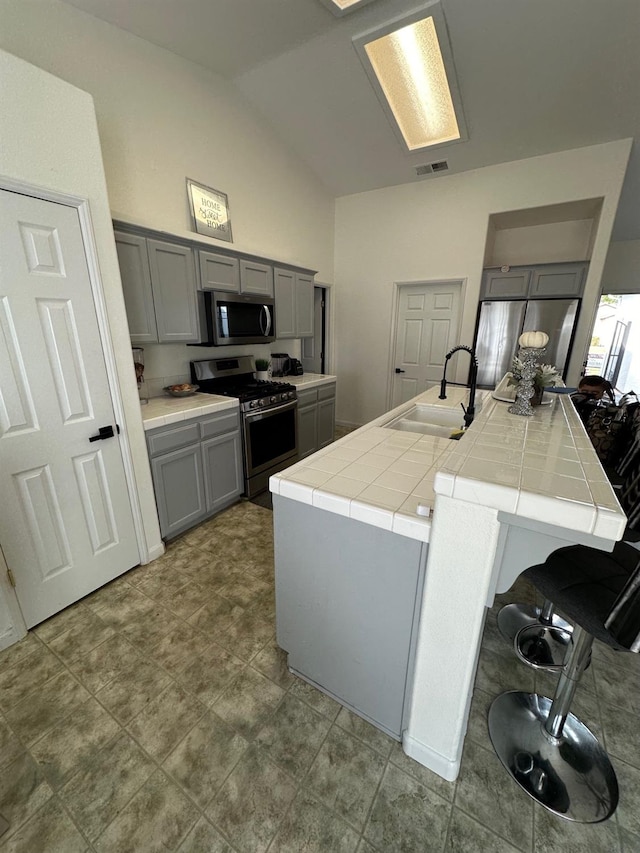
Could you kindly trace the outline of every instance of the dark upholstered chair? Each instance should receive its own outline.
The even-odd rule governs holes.
[[[618,542],[611,554],[581,545],[558,549],[542,564],[531,567],[523,573],[539,590],[575,623],[573,633],[553,700],[536,694],[509,692],[497,697],[489,710],[489,732],[495,750],[507,770],[523,789],[547,809],[568,820],[589,823],[605,820],[614,812],[618,801],[618,787],[615,773],[606,753],[592,733],[570,710],[577,685],[589,659],[594,637],[619,651],[640,652],[640,550],[625,542]]]

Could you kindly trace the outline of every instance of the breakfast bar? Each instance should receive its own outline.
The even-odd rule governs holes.
[[[573,406],[565,395],[550,395],[531,417],[518,417],[488,392],[478,393],[475,421],[463,432],[461,404],[466,403],[467,388],[448,388],[446,400],[438,400],[438,389],[431,389],[270,479],[274,506],[277,643],[288,653],[290,669],[403,743],[404,752],[449,781],[458,774],[486,611],[497,593],[508,590],[521,572],[561,546],[580,542],[609,552],[622,536],[626,520]]]

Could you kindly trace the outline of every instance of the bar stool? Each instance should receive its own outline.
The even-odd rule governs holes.
[[[580,545],[563,548],[552,553],[543,564],[531,567],[523,573],[546,597],[562,609],[575,623],[572,642],[567,654],[553,700],[543,696],[513,691],[498,696],[491,705],[488,718],[490,739],[499,758],[514,780],[533,798],[550,811],[567,820],[586,823],[602,822],[614,812],[618,802],[618,784],[611,762],[593,734],[569,709],[595,638],[618,650],[640,652],[640,551],[627,543],[618,542],[611,554]]]
[[[562,668],[566,652],[572,638],[572,625],[557,614],[553,601],[546,599],[541,607],[516,603],[507,605],[500,610],[497,617],[497,624],[502,635],[513,647],[520,661],[534,668],[554,671]],[[640,436],[635,434],[617,469],[621,477],[620,485],[613,488],[629,521],[622,540],[637,543],[640,539]]]

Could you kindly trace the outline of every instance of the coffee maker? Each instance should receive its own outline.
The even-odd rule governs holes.
[[[271,353],[271,359],[272,377],[280,377],[289,375],[291,360],[288,354],[284,353]]]

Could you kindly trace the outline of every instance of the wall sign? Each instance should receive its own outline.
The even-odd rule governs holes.
[[[193,226],[196,233],[222,240],[233,242],[231,227],[231,222],[227,195],[221,192],[187,179],[187,187],[193,222]]]

